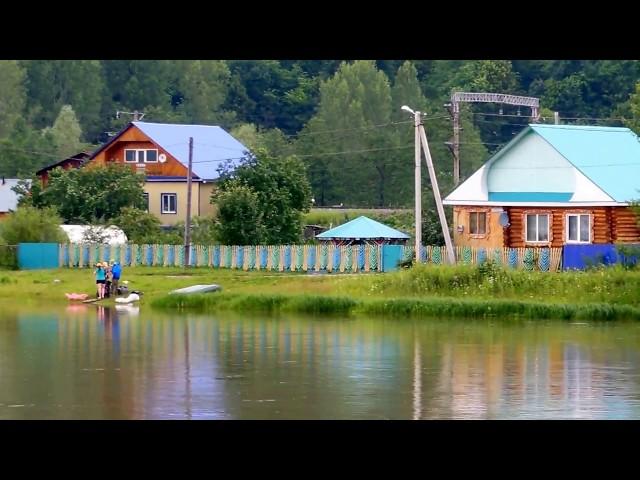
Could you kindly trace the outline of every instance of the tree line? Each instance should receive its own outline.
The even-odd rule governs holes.
[[[482,91],[536,96],[541,99],[543,121],[551,121],[555,110],[567,122],[638,127],[640,115],[640,63],[636,61],[434,60],[341,61],[337,60],[192,60],[184,61],[110,60],[26,60],[22,61],[0,61],[0,174],[7,177],[30,176],[38,169],[84,149],[90,150],[107,140],[131,118],[125,115],[116,118],[115,111],[142,111],[145,121],[216,124],[224,127],[251,149],[263,149],[276,158],[298,157],[305,165],[315,206],[344,205],[354,207],[404,207],[412,205],[413,135],[412,120],[399,110],[403,103],[426,113],[425,122],[431,150],[444,194],[452,188],[452,155],[446,143],[452,139],[452,119],[444,106],[453,90]],[[473,104],[463,108],[461,143],[462,178],[468,175],[527,124],[529,112],[506,106]],[[430,207],[428,192],[424,194],[427,211]]]

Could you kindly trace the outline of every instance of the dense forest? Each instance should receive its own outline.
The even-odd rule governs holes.
[[[0,174],[7,177],[29,177],[38,169],[84,149],[91,150],[114,134],[132,118],[127,113],[116,118],[116,111],[143,111],[145,121],[216,124],[225,128],[251,148],[263,147],[276,157],[297,156],[305,162],[316,206],[340,204],[351,207],[401,207],[413,205],[413,122],[399,107],[404,104],[426,113],[425,125],[444,194],[452,189],[452,153],[447,145],[452,136],[452,119],[445,105],[452,91],[483,91],[540,97],[543,122],[553,123],[553,112],[559,112],[562,123],[639,127],[640,111],[640,61],[545,61],[523,60],[505,61],[417,60],[345,61],[334,60],[150,61],[128,60],[90,61],[27,60],[23,61],[0,61]],[[491,153],[510,140],[530,121],[528,109],[490,104],[472,104],[462,109],[461,170],[463,179],[474,171]]]

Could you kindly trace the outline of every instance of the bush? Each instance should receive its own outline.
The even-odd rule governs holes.
[[[66,235],[60,227],[62,221],[55,208],[49,207],[40,209],[29,206],[22,206],[9,215],[7,219],[0,223],[0,237],[5,245],[14,245],[31,242],[36,243],[44,243],[48,242],[57,243],[63,243],[69,241]]]

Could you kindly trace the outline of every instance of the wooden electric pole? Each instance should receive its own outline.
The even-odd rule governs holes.
[[[444,238],[447,250],[447,259],[449,263],[454,264],[456,260],[446,218],[441,199],[435,171],[430,153],[426,135],[421,117],[421,112],[413,110],[405,105],[400,109],[414,115],[415,139],[415,209],[416,238],[415,241],[416,263],[420,262],[421,244],[422,239],[421,230],[422,222],[421,199],[421,146],[425,153],[428,170]]]
[[[189,137],[189,142],[188,172],[187,181],[187,206],[184,239],[184,251],[185,267],[190,267],[190,255],[191,233],[191,210],[192,188],[192,172],[193,150],[193,137]]]
[[[447,221],[444,210],[433,163],[426,135],[422,121],[420,121],[417,129],[419,130],[423,149],[425,153],[426,161],[432,187],[436,205],[446,246],[448,263],[455,264],[456,260]]]

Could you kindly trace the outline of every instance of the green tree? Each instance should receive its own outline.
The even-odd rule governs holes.
[[[181,104],[189,121],[194,123],[213,124],[221,123],[220,120],[226,118],[221,108],[227,96],[231,74],[225,61],[201,60],[182,62],[183,69],[177,83],[182,100]]]
[[[109,222],[120,214],[121,210],[125,207],[134,207],[142,209],[145,203],[143,193],[144,176],[137,174],[129,167],[116,164],[104,166],[91,166],[79,169],[64,170],[58,167],[50,172],[48,184],[36,198],[32,191],[32,200],[35,206],[55,206],[66,223],[79,223],[84,224]]]
[[[8,216],[4,221],[0,223],[0,237],[7,245],[16,245],[22,242],[30,242],[37,243],[44,242],[61,243],[69,240],[60,226],[62,221],[55,208],[50,207],[41,209],[30,206],[22,206]]]
[[[222,244],[233,245],[250,245],[264,243],[265,235],[265,230],[262,217],[263,213],[259,200],[258,193],[248,186],[236,181],[229,181],[223,188],[216,192],[212,198],[218,209],[217,221],[215,229],[217,238]]]
[[[158,243],[162,233],[160,220],[154,215],[139,208],[126,206],[121,209],[119,214],[110,221],[123,230],[127,236],[128,241],[135,244]]]
[[[50,132],[42,132],[31,128],[23,118],[19,118],[16,122],[12,135],[5,139],[0,140],[0,174],[7,177],[31,177],[38,169],[61,160],[56,151],[53,137]]]
[[[311,203],[311,191],[303,163],[294,156],[278,158],[269,155],[265,149],[259,149],[254,155],[250,155],[240,166],[224,173],[219,189],[212,197],[212,202],[218,205],[219,230],[219,239],[224,243],[235,243],[244,240],[240,244],[265,244],[293,243],[299,241],[302,231],[302,215],[309,210]]]
[[[73,109],[70,105],[63,105],[52,127],[44,130],[44,133],[50,133],[56,148],[56,151],[60,158],[63,159],[77,153],[82,149],[83,145],[81,141],[82,134],[82,130]]]
[[[258,129],[255,124],[249,124],[243,123],[230,130],[230,134],[248,148],[249,150],[254,151],[260,149],[265,149],[272,155],[277,156],[289,153],[292,147],[283,133],[278,129]]]
[[[86,136],[83,140],[95,141],[104,126],[102,107],[105,91],[105,82],[102,62],[95,60],[28,60],[21,62],[26,71],[27,105],[32,123],[35,128],[44,128],[52,124],[63,105],[73,105],[79,121]]]
[[[391,87],[385,74],[377,69],[374,61],[356,61],[352,63],[343,62],[334,76],[320,85],[320,99],[317,112],[301,133],[297,148],[306,154],[309,174],[315,197],[321,205],[335,203],[365,205],[372,196],[370,192],[375,192],[375,204],[384,205],[390,170],[395,159],[392,152],[383,151],[388,147],[385,134],[379,126],[391,123]],[[348,152],[337,156],[332,152]]]
[[[637,82],[635,88],[635,92],[630,95],[627,105],[631,118],[625,119],[625,125],[635,132],[636,134],[640,133],[640,82]]]
[[[11,60],[0,60],[0,139],[6,138],[13,130],[15,123],[22,116],[25,104],[26,94],[24,86],[25,72],[18,62]]]

